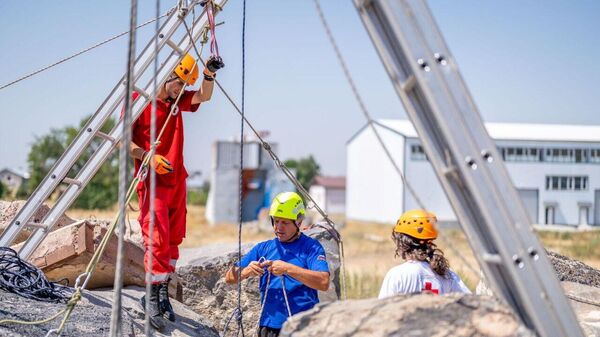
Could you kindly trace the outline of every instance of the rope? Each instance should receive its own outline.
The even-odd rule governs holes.
[[[75,290],[67,304],[66,308],[49,318],[43,320],[27,322],[29,321],[10,320],[11,323],[26,325],[33,325],[42,324],[56,318],[62,314],[65,314],[58,328],[48,331],[46,336],[50,336],[53,333],[60,335],[77,303],[82,298],[82,292],[86,287],[104,251],[108,245],[110,238],[115,231],[117,223],[122,216],[121,209],[120,209],[114,220],[108,228],[97,249],[94,253],[87,266],[85,272],[78,276],[75,283]],[[133,195],[136,191],[136,187],[140,181],[145,180],[147,173],[150,159],[154,153],[157,146],[160,142],[160,138],[166,127],[170,119],[174,114],[175,109],[185,90],[186,86],[183,86],[171,108],[170,112],[157,139],[143,160],[140,169],[135,177],[130,184],[126,196],[125,203],[129,203]],[[186,79],[186,83],[192,73],[192,70]]]
[[[149,240],[148,249],[148,269],[145,274],[146,293],[145,297],[144,320],[144,332],[146,336],[151,336],[150,311],[150,303],[149,299],[151,295],[152,283],[152,273],[151,273],[154,261],[153,256],[153,241],[154,235],[150,234],[148,240]],[[155,221],[155,204],[154,202],[156,191],[156,172],[151,169],[150,176],[150,200],[154,201],[149,206],[149,233],[154,233]],[[159,63],[158,58],[158,37],[160,29],[159,21],[157,20],[155,24],[154,49],[155,57],[153,64],[153,69],[154,73],[153,80],[153,87],[157,89],[158,85],[157,79]],[[155,94],[152,99],[151,113],[150,138],[150,143],[155,145],[156,137],[156,124],[157,98]],[[155,4],[156,14],[158,17],[160,10],[160,0],[156,0]]]
[[[49,281],[41,270],[33,265],[23,260],[18,256],[17,252],[8,247],[0,247],[0,288],[8,292],[14,293],[22,297],[39,301],[59,303],[61,302],[66,303],[72,294],[71,288]]]
[[[600,302],[589,299],[584,298],[574,295],[570,294],[566,294],[567,297],[572,300],[582,303],[595,306],[598,307],[600,307]]]
[[[10,82],[0,86],[0,90],[4,89],[15,84],[31,77],[40,73],[63,63],[87,52],[99,47],[112,41],[129,33],[130,31],[123,32],[82,50],[74,54],[53,63],[49,65],[22,76]],[[139,28],[143,27],[147,25],[171,14],[174,10],[174,7],[164,14],[156,18],[147,21],[135,27],[135,28]]]
[[[261,304],[261,309],[258,317],[259,325],[263,314],[265,305],[266,303],[268,292],[270,286],[270,282],[272,273],[268,271],[267,276],[267,278],[264,296],[263,295],[263,300]],[[285,289],[285,280],[284,275],[281,275],[282,290],[284,297],[285,302],[288,315],[288,317],[292,317],[291,308],[289,304],[287,293]]]
[[[239,212],[238,217],[239,221],[238,230],[238,265],[241,264],[242,222],[243,190],[244,147],[244,128],[245,106],[245,41],[246,19],[246,0],[243,0],[242,5],[242,54],[242,72],[241,95],[241,104],[242,108],[241,112],[240,131],[240,161],[239,184]],[[239,332],[241,331],[242,337],[244,336],[243,321],[243,312],[241,308],[241,294],[242,290],[241,283],[241,268],[237,268],[237,278],[239,281],[237,285],[238,294],[237,292],[238,332],[235,336],[239,336]],[[211,52],[213,51],[212,39],[215,35],[211,35]],[[211,29],[211,34],[214,28],[213,26]]]
[[[121,144],[127,144],[127,146],[121,146],[120,150],[119,167],[119,204],[120,204],[118,224],[119,225],[116,265],[115,270],[113,300],[110,328],[110,336],[116,337],[121,334],[121,328],[122,319],[121,315],[122,309],[123,269],[124,236],[126,207],[127,203],[126,199],[127,185],[129,174],[129,145],[131,142],[131,115],[132,101],[131,96],[134,89],[133,80],[133,76],[135,60],[136,25],[137,17],[137,0],[131,0],[130,19],[130,28],[128,50],[126,82],[125,110],[123,120],[123,132]]]
[[[342,68],[347,81],[350,86],[354,96],[358,103],[361,111],[366,119],[369,125],[376,137],[378,142],[385,153],[390,162],[401,179],[403,184],[417,203],[421,209],[427,209],[421,199],[408,181],[392,156],[391,153],[385,144],[376,127],[370,113],[367,109],[360,95],[343,57],[334,38],[318,0],[313,0],[321,22],[324,28],[329,41],[333,48],[337,58],[338,62]],[[455,255],[461,259],[466,266],[476,275],[480,274],[451,243],[442,236],[438,236]]]

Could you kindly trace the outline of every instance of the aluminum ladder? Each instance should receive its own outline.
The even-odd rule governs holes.
[[[468,238],[488,281],[497,294],[509,304],[526,325],[542,336],[583,336],[582,331],[544,250],[533,230],[531,222],[522,202],[513,185],[494,143],[488,135],[476,106],[427,4],[421,0],[354,0],[355,5],[400,98],[422,141],[425,151]]]
[[[77,197],[118,144],[122,136],[122,118],[108,134],[99,131],[110,116],[119,116],[127,91],[124,75],[117,83],[109,94],[39,185],[0,237],[0,246],[10,246],[20,232],[27,228],[32,229],[32,233],[18,252],[21,258],[26,259],[31,255],[47,235],[55,224]],[[162,56],[168,54],[161,62],[156,78],[159,88],[163,85],[181,59],[204,33],[208,22],[205,7],[192,23],[187,24],[192,34],[188,34],[184,22],[192,7],[201,4],[201,0],[190,0],[187,7],[179,6],[172,9],[157,33],[158,44],[154,36],[136,59],[134,64],[133,87],[140,95],[132,105],[132,122],[138,118],[157,92],[153,86],[154,70],[151,66],[157,53]],[[38,222],[31,221],[32,217],[57,188],[61,184],[67,184],[66,188],[46,215]],[[89,149],[91,142],[98,136],[103,141],[73,178],[66,176],[77,161]],[[228,0],[222,0],[215,3],[221,8]]]

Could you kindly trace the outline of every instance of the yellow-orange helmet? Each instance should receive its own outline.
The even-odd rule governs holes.
[[[186,54],[177,66],[174,71],[178,76],[180,78],[189,85],[194,85],[198,77],[199,72],[197,64],[194,58],[190,54]]]
[[[438,232],[436,228],[437,220],[436,215],[425,210],[418,209],[420,210],[411,210],[404,213],[398,220],[394,228],[394,233],[402,233],[417,239],[426,240],[432,240],[437,238]]]

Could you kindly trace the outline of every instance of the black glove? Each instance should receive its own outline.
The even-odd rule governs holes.
[[[221,58],[222,57],[217,57],[211,56],[207,62],[206,63],[206,68],[212,73],[216,73],[217,71],[225,66]]]

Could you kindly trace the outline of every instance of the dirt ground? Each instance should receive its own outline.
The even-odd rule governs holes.
[[[348,298],[364,298],[377,296],[381,283],[386,272],[392,267],[403,262],[401,258],[394,258],[394,246],[390,238],[392,226],[372,223],[349,221],[340,232],[344,241]],[[546,248],[579,260],[596,268],[600,267],[600,231],[592,232],[541,232],[540,236]],[[467,240],[460,229],[443,229],[436,243],[444,252],[450,263],[451,268],[460,275],[469,288],[474,289],[479,280],[478,265]],[[204,217],[204,206],[188,206],[187,235],[182,245],[184,247],[195,247],[218,243],[231,243],[238,241],[238,228],[236,224],[210,226]],[[92,217],[110,219],[115,216],[117,208],[108,211],[85,210],[71,210],[67,214],[74,218]],[[255,242],[272,238],[272,233],[258,231],[255,225],[242,230],[242,242]],[[129,211],[129,219],[137,219],[137,212]]]

